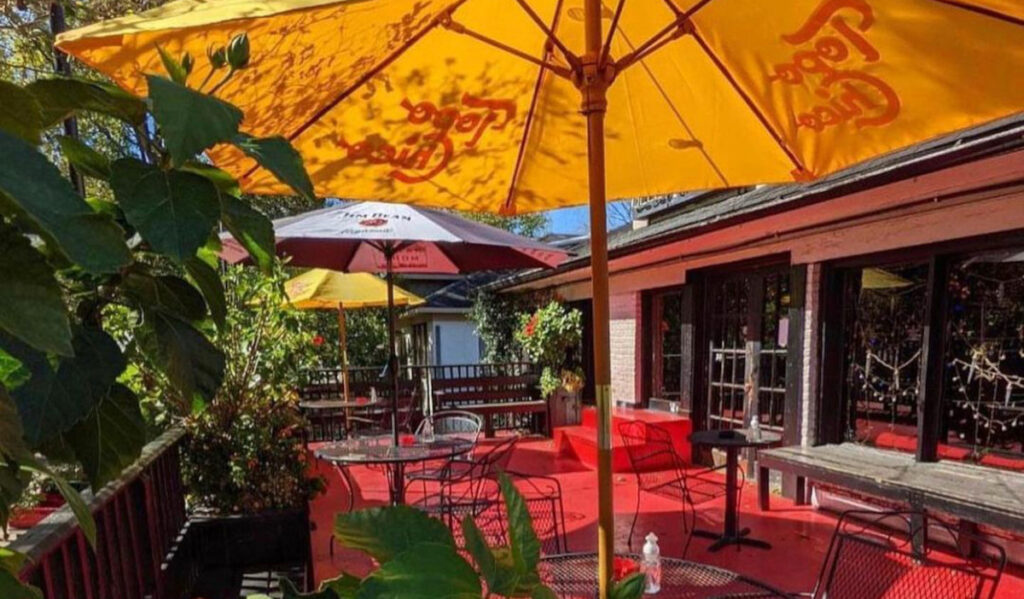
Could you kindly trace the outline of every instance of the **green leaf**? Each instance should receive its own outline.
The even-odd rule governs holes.
[[[321,590],[331,590],[338,599],[355,599],[362,581],[356,577],[346,573],[343,573],[335,578],[323,581],[320,586]]]
[[[27,559],[27,556],[21,553],[5,547],[0,547],[0,570],[5,570],[9,572],[15,573],[19,572]]]
[[[64,498],[75,517],[83,534],[92,546],[96,546],[96,524],[88,507],[85,503],[81,495],[68,481],[41,462],[33,458],[23,463],[22,467],[29,471],[45,475],[52,481]]]
[[[59,136],[58,140],[63,156],[83,174],[105,181],[110,178],[110,162],[108,158],[87,145],[79,139],[67,136]]]
[[[199,321],[206,317],[206,303],[198,290],[186,281],[178,277],[170,275],[153,276],[144,272],[134,271],[124,275],[123,288],[126,293],[147,309],[157,308],[175,315],[189,321]]]
[[[21,468],[14,462],[6,459],[0,454],[0,527],[6,526],[11,514],[11,507],[23,497],[24,492],[30,481],[30,474]]]
[[[251,207],[242,200],[226,195],[221,195],[221,220],[235,238],[248,252],[255,262],[264,272],[268,272],[272,269],[276,248],[276,242],[272,222],[264,215]]]
[[[54,367],[46,355],[33,349],[26,344],[6,334],[0,334],[0,344],[7,353],[22,362],[31,374],[29,380],[12,391],[23,425],[26,439],[32,447],[64,433],[84,418],[107,394],[108,390],[126,366],[126,360],[116,342],[102,330],[75,325],[72,342],[75,356],[61,358]]]
[[[508,519],[508,534],[511,552],[518,572],[535,573],[540,559],[541,544],[534,530],[531,516],[523,498],[509,477],[502,472],[499,476],[499,484],[505,502]]]
[[[165,140],[166,149],[170,153],[173,165],[177,167],[192,159],[198,154],[217,144],[232,141],[238,133],[238,129],[243,117],[242,111],[230,104],[214,97],[188,88],[163,77],[148,75],[149,93],[153,106],[153,115]]]
[[[557,594],[550,588],[542,584],[534,587],[530,595],[531,599],[558,599]]]
[[[487,588],[492,592],[505,596],[520,596],[524,590],[520,586],[520,581],[523,577],[521,573],[516,571],[509,552],[505,551],[499,556],[489,547],[482,533],[470,515],[466,515],[462,522],[463,536],[465,540],[465,548],[469,553],[487,584]],[[527,595],[531,589],[525,589]]]
[[[39,145],[42,126],[42,111],[34,96],[26,90],[19,86],[7,81],[0,80],[0,129],[8,132],[33,145]]]
[[[385,563],[364,580],[356,596],[360,599],[434,599],[442,597],[446,599],[480,599],[482,591],[478,574],[449,544],[421,543],[412,546]]]
[[[237,197],[241,196],[241,190],[236,179],[228,173],[214,166],[193,161],[181,166],[180,170],[194,173],[202,176],[210,180],[221,193]]]
[[[219,388],[224,376],[225,361],[224,354],[217,348],[200,332],[187,322],[173,315],[157,310],[145,312],[146,325],[140,333],[140,347],[168,377],[172,384],[188,399],[192,399],[198,395],[207,400],[212,399]]]
[[[4,387],[0,385],[0,455],[4,455],[16,461],[31,453],[24,439],[24,431],[13,399]]]
[[[61,290],[53,270],[42,254],[32,247],[30,241],[16,229],[0,221],[0,281],[4,281],[4,293],[0,294],[0,327],[39,350],[66,355],[72,354],[70,325]]]
[[[219,329],[223,328],[226,320],[227,310],[224,286],[217,271],[199,257],[192,257],[185,261],[185,268],[188,275],[201,291],[208,307],[212,318]]]
[[[138,458],[146,440],[146,425],[139,407],[138,399],[131,390],[120,384],[114,384],[104,399],[80,422],[64,436],[84,469],[94,490],[100,489],[108,482],[115,479]]]
[[[423,543],[430,543],[451,547],[454,552],[455,543],[450,531],[441,521],[409,506],[403,505],[383,508],[371,508],[348,513],[338,513],[335,519],[334,534],[341,544],[347,547],[365,552],[382,564],[412,546]]]
[[[160,45],[156,45],[157,49],[164,67],[173,82],[185,85],[188,74],[184,66],[176,59],[169,54]]]
[[[43,594],[38,588],[28,585],[22,584],[14,573],[6,570],[0,570],[0,597],[7,599],[43,599]]]
[[[0,197],[0,207],[7,206],[7,211],[22,215],[34,224],[42,234],[56,242],[58,249],[73,262],[94,273],[114,272],[131,261],[131,255],[123,237],[124,233],[110,217],[95,212],[74,190],[58,169],[29,144],[4,132],[0,131]]]
[[[165,171],[134,159],[120,159],[112,164],[111,187],[128,221],[156,251],[165,254],[180,263],[195,255],[197,249],[206,242],[217,222],[219,210],[217,190],[210,181],[198,175],[179,171]]]
[[[78,112],[92,112],[110,116],[134,125],[141,125],[144,121],[147,110],[145,102],[113,85],[101,82],[70,78],[54,78],[34,81],[25,88],[37,98],[42,110],[44,128],[58,123]]]
[[[313,199],[315,195],[312,183],[306,170],[301,156],[286,138],[278,136],[266,138],[255,138],[242,132],[236,137],[234,144],[261,166],[274,174],[276,178],[290,186],[298,194],[308,199]]]
[[[646,583],[646,578],[644,574],[637,572],[614,584],[609,593],[609,599],[639,599],[643,596]]]

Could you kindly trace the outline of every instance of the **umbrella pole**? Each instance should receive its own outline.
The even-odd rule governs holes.
[[[350,391],[349,382],[349,369],[347,355],[347,319],[343,304],[339,302],[338,309],[339,339],[340,360],[342,369],[343,399],[348,404]]]
[[[614,520],[611,463],[611,413],[608,262],[607,243],[604,131],[607,80],[600,63],[603,43],[600,17],[601,11],[601,0],[584,0],[584,19],[586,47],[583,59],[582,110],[587,119],[589,203],[592,282],[592,303],[594,342],[594,378],[598,420],[598,578],[600,599],[607,599],[612,585],[614,549]]]
[[[393,258],[395,251],[392,246],[385,246],[388,311],[389,365],[392,389],[391,398],[391,420],[394,446],[398,447],[399,441],[398,420],[398,401],[399,383],[398,362],[396,348],[396,329],[394,305]]]

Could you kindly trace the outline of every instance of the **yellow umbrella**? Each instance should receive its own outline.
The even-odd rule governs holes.
[[[1024,106],[1024,5],[1016,0],[325,0],[219,1],[181,0],[159,8],[63,34],[57,45],[103,71],[128,90],[144,92],[144,72],[162,72],[157,47],[198,56],[243,31],[250,35],[253,65],[217,92],[246,111],[243,128],[256,135],[284,133],[302,153],[318,193],[512,214],[590,201],[595,377],[599,416],[599,552],[601,597],[607,597],[614,536],[611,496],[606,198],[631,198],[682,191],[812,179],[897,148],[1021,111]],[[237,150],[217,146],[209,154],[216,164],[239,177],[245,190],[256,193],[291,193]],[[191,80],[203,81],[210,67],[200,59]]]
[[[349,388],[347,350],[347,333],[346,310],[389,306],[387,283],[375,275],[368,273],[342,273],[327,269],[312,269],[285,282],[285,291],[288,298],[288,304],[297,309],[336,309],[338,313],[340,355],[343,374],[343,386],[344,400],[348,400]],[[425,303],[424,299],[397,286],[393,286],[393,306],[410,306]]]

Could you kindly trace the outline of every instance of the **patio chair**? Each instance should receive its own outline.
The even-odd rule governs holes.
[[[465,468],[472,462],[476,444],[483,426],[483,419],[478,415],[470,412],[458,410],[447,410],[435,413],[431,418],[424,418],[417,427],[415,434],[418,438],[422,435],[428,421],[432,423],[435,438],[450,438],[463,439],[472,443],[475,448],[467,452],[445,460],[436,460],[429,462],[424,462],[420,468],[413,472],[406,472],[407,487],[419,480],[422,486],[424,496],[426,496],[428,482],[439,482],[443,477],[448,475],[448,470],[455,468]]]
[[[632,470],[637,480],[637,492],[636,505],[627,542],[628,549],[632,550],[632,539],[640,511],[643,494],[648,493],[680,500],[683,530],[687,537],[682,554],[686,555],[696,520],[696,508],[687,480],[717,470],[722,467],[707,468],[691,474],[687,473],[685,462],[675,449],[670,433],[660,426],[642,421],[624,421],[617,426],[623,441]]]
[[[556,478],[543,475],[526,474],[505,469],[504,474],[508,475],[522,496],[533,523],[534,529],[540,541],[542,554],[550,555],[569,553],[562,491],[560,483]],[[494,546],[508,545],[507,527],[508,515],[500,489],[495,479],[485,485],[478,500],[478,507],[475,517],[475,521],[488,543]],[[453,532],[460,546],[463,542],[461,526],[461,522],[454,522]]]
[[[998,545],[966,531],[955,531],[945,524],[921,512],[907,511],[887,512],[849,511],[842,514],[837,524],[813,591],[801,595],[821,599],[873,599],[885,597],[941,597],[945,599],[992,599],[1006,563],[1005,551]],[[952,546],[944,546],[930,541],[935,532],[947,534]]]

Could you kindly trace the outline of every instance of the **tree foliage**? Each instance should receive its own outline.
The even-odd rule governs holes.
[[[209,95],[158,75],[152,75],[150,97],[138,99],[108,85],[72,78],[37,80],[28,85],[0,84],[0,102],[6,117],[0,120],[0,210],[0,271],[11,276],[0,295],[0,402],[5,430],[0,442],[0,526],[27,480],[19,473],[38,472],[55,479],[91,539],[95,529],[81,499],[39,455],[64,460],[68,451],[98,489],[136,458],[146,437],[137,394],[123,383],[139,370],[135,357],[146,363],[187,406],[202,407],[221,393],[222,382],[234,383],[239,377],[213,333],[227,316],[225,292],[215,269],[219,226],[227,226],[252,253],[268,256],[261,265],[266,273],[274,271],[272,224],[224,184],[226,174],[203,164],[202,150],[218,142],[272,149],[252,153],[253,158],[302,193],[308,193],[308,176],[279,137],[261,141],[240,135],[238,110]],[[111,156],[84,140],[64,144],[67,159],[91,180],[88,190],[103,189],[99,197],[81,194],[40,148],[60,119],[85,114],[102,115],[141,135],[133,151]],[[228,73],[245,68],[249,58],[236,49]],[[171,76],[187,61],[169,57]],[[119,329],[109,313],[115,312],[131,326]],[[238,48],[239,40],[224,43]]]
[[[533,307],[530,300],[521,294],[501,294],[484,290],[476,291],[469,314],[470,319],[475,323],[477,334],[484,343],[484,354],[483,358],[485,362],[510,362],[522,359],[523,351],[516,336],[520,315]]]

